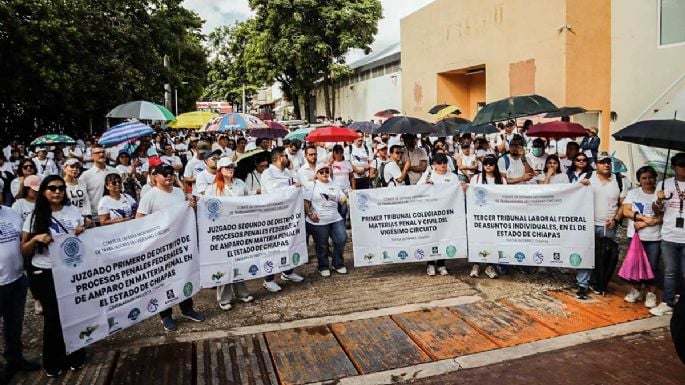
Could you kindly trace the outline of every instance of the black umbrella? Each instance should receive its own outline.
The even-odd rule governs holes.
[[[665,120],[647,120],[634,123],[617,132],[612,135],[616,140],[638,144],[653,147],[668,149],[664,172],[664,180],[666,175],[671,150],[681,151],[685,151],[685,121],[674,119]]]
[[[437,133],[431,134],[431,136],[443,137],[456,135],[463,131],[463,129],[472,123],[472,122],[466,119],[461,118],[457,117],[449,118],[440,121],[435,124],[436,130],[437,128]]]
[[[237,161],[237,165],[235,173],[235,176],[241,180],[245,181],[247,176],[255,170],[256,164],[266,160],[270,162],[270,152],[266,151],[261,148],[256,148],[238,157]]]
[[[450,108],[451,112],[449,113],[460,114],[461,112],[458,107],[448,104],[439,104],[434,106],[428,111],[428,112],[433,115],[447,108]]]
[[[548,113],[543,117],[546,118],[558,118],[566,116],[570,116],[586,112],[587,110],[581,107],[562,107],[557,110],[558,111],[553,111]]]
[[[472,124],[464,127],[462,130],[463,133],[470,133],[478,135],[486,135],[496,133],[500,132],[499,131],[496,126],[492,123],[479,124],[481,125]]]
[[[378,124],[367,121],[362,121],[358,122],[354,122],[349,125],[347,127],[356,131],[361,131],[365,133],[370,134],[372,133],[380,127],[380,125]]]
[[[546,98],[542,96],[533,94],[535,95],[516,96],[507,98],[490,103],[484,106],[478,113],[472,122],[477,125],[486,123],[502,121],[559,110],[554,104]]]
[[[400,134],[404,133],[419,134],[430,134],[438,132],[436,128],[433,124],[418,118],[403,116],[396,116],[386,120],[374,133],[391,133]]]
[[[401,112],[395,109],[384,109],[386,110],[379,111],[374,114],[374,116],[378,117],[387,118],[394,116],[392,115],[396,115],[401,114]]]

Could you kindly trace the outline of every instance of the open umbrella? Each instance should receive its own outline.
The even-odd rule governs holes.
[[[418,134],[429,134],[436,133],[437,131],[436,127],[432,124],[424,120],[418,118],[403,116],[396,116],[398,117],[393,117],[387,120],[377,129],[375,133],[394,133],[399,134],[403,133]]]
[[[260,119],[250,114],[238,113],[229,113],[224,115],[218,125],[218,132],[229,131],[246,130],[262,128],[268,128],[268,125]]]
[[[395,115],[400,114],[401,114],[401,112],[395,109],[384,109],[386,110],[379,111],[374,114],[374,116],[379,117],[385,118],[389,118]]]
[[[451,105],[442,109],[435,113],[437,121],[443,119],[449,115],[454,114],[460,114],[461,112],[459,108],[455,106]]]
[[[462,130],[463,133],[470,133],[478,135],[487,135],[492,134],[500,132],[499,131],[496,126],[492,123],[486,123],[478,125],[474,124],[465,126]]]
[[[202,111],[194,111],[192,112],[184,113],[177,116],[175,120],[171,122],[168,126],[170,128],[177,128],[198,129],[202,128],[206,124],[212,119],[218,116],[218,114],[210,112]]]
[[[453,105],[447,104],[440,104],[433,106],[428,112],[431,114],[436,114],[440,111],[448,107],[453,107]]]
[[[559,118],[565,116],[570,116],[586,112],[587,110],[581,107],[562,107],[557,110],[558,111],[553,111],[548,113],[543,117],[546,118]]]
[[[268,120],[270,121],[265,121],[265,122],[268,127],[269,128],[273,128],[289,130],[287,129],[289,128],[279,122]]]
[[[141,120],[157,120],[168,121],[174,119],[174,115],[167,109],[163,106],[147,101],[134,101],[119,105],[109,112],[105,117],[112,118],[133,118]]]
[[[287,129],[269,128],[259,128],[257,129],[253,129],[249,131],[249,135],[256,138],[283,138],[289,133]]]
[[[381,126],[378,124],[367,121],[357,121],[359,122],[354,122],[349,125],[347,127],[356,131],[361,131],[368,134],[371,134]]]
[[[358,133],[350,128],[334,126],[325,126],[313,130],[306,136],[306,141],[311,142],[352,142],[358,138]]]
[[[129,140],[143,137],[154,133],[154,129],[140,122],[127,122],[112,127],[105,132],[101,137],[98,143],[104,146],[111,146],[119,144]]]
[[[454,118],[449,118],[438,121],[435,125],[437,132],[430,135],[433,136],[442,137],[453,136],[459,134],[465,128],[473,122],[466,119],[461,118],[457,117],[452,117]]]
[[[237,159],[237,165],[235,173],[236,177],[243,180],[252,172],[255,170],[256,164],[266,159],[269,162],[270,153],[261,148],[255,148],[241,155]]]
[[[535,95],[516,96],[503,99],[485,105],[478,113],[472,122],[476,125],[491,122],[496,122],[548,112],[559,110],[554,104],[546,98],[542,96],[533,94]]]
[[[77,142],[69,136],[61,134],[48,134],[39,137],[33,140],[30,144],[32,146],[48,146],[62,144],[74,144]]]
[[[538,137],[553,138],[557,140],[561,138],[574,138],[587,136],[587,130],[580,124],[561,121],[553,121],[549,122],[541,123],[533,125],[526,134],[531,137]]]
[[[285,139],[293,140],[296,139],[302,141],[304,141],[306,137],[313,129],[312,127],[303,127],[288,133],[284,138]]]
[[[653,147],[668,149],[666,160],[664,167],[664,178],[662,181],[662,190],[665,179],[671,150],[681,151],[685,151],[685,121],[677,120],[674,116],[674,119],[662,120],[648,120],[637,122],[626,127],[612,135],[616,140],[638,144]]]

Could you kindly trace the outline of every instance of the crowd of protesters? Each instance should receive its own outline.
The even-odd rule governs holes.
[[[73,145],[31,148],[15,141],[5,144],[0,155],[0,187],[3,203],[0,212],[3,246],[0,250],[0,289],[4,322],[8,371],[37,370],[39,366],[23,358],[20,339],[26,293],[30,287],[37,313],[42,313],[44,322],[43,367],[49,377],[59,376],[64,368],[79,369],[86,363],[83,349],[66,356],[47,246],[55,234],[66,232],[80,233],[94,226],[106,226],[149,215],[182,200],[195,206],[194,196],[240,196],[275,193],[290,186],[303,187],[307,235],[312,237],[319,274],[323,277],[348,273],[343,255],[349,227],[348,193],[352,190],[408,185],[456,183],[467,189],[469,184],[503,184],[512,185],[582,183],[594,191],[596,236],[612,240],[625,217],[629,236],[639,232],[655,275],[659,273],[659,260],[664,261],[664,276],[637,286],[624,298],[628,302],[642,301],[656,315],[670,314],[674,305],[677,277],[684,273],[685,231],[683,224],[683,202],[685,198],[685,154],[676,154],[671,161],[676,177],[666,180],[663,190],[656,182],[656,170],[646,165],[635,172],[639,186],[631,190],[627,178],[612,171],[613,158],[600,151],[596,128],[591,128],[580,143],[569,138],[558,141],[526,137],[527,120],[520,129],[513,121],[499,124],[500,133],[477,137],[467,134],[444,138],[418,137],[412,134],[392,135],[368,135],[361,132],[353,143],[307,143],[271,138],[252,138],[240,132],[203,134],[180,131],[159,131],[156,135],[109,148],[98,145],[96,138],[84,138]],[[235,301],[248,302],[253,299],[243,282],[216,288],[218,307],[230,310]],[[591,291],[602,294],[607,287],[589,270],[577,270],[577,298],[586,300]],[[508,266],[473,264],[469,276],[476,278],[483,272],[490,279],[509,272]],[[180,303],[181,316],[200,323],[205,317],[194,310],[191,298]],[[449,274],[443,260],[429,262],[425,270],[429,276]],[[159,314],[165,330],[174,331],[177,327],[170,308]],[[279,275],[282,281],[302,282],[305,278],[292,269]],[[282,290],[272,274],[264,279],[263,287],[271,293]],[[659,304],[655,290],[658,283],[665,287],[663,301]]]

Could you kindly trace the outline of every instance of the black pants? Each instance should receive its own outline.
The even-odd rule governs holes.
[[[78,366],[85,361],[86,354],[84,349],[80,349],[72,353],[67,355],[63,336],[59,314],[54,282],[51,269],[42,269],[34,268],[30,274],[30,283],[32,292],[43,308],[43,365],[46,371],[50,372],[54,372],[67,366]]]
[[[5,346],[4,357],[9,364],[15,363],[21,361],[23,357],[22,350],[21,338],[24,315],[24,310],[26,299],[28,284],[28,279],[23,275],[13,282],[0,286],[0,315],[3,319],[3,330],[5,342]]]
[[[188,313],[193,310],[193,303],[192,298],[189,298],[179,303],[178,305],[182,313],[184,314]],[[172,315],[172,307],[169,307],[158,314],[161,316],[159,317],[163,319],[167,317],[171,317]]]
[[[355,178],[355,189],[358,190],[366,189],[370,189],[371,187],[370,179],[367,177],[363,177],[359,178]]]
[[[445,265],[445,260],[443,259],[439,259],[441,260],[436,260],[428,261],[427,264],[429,266],[431,265],[439,267],[444,267]]]

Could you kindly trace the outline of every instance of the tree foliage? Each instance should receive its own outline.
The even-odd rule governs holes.
[[[0,3],[0,83],[3,89],[0,93],[0,129],[8,133],[25,132],[32,136],[46,132],[61,131],[75,133],[87,131],[92,118],[95,130],[103,128],[105,115],[110,109],[123,102],[142,99],[162,103],[164,99],[163,84],[168,83],[179,89],[179,109],[189,109],[202,91],[206,77],[206,53],[202,45],[203,35],[199,32],[203,22],[195,13],[181,7],[181,0],[80,0],[58,1],[30,0],[6,0]],[[163,67],[163,59],[167,54],[171,63],[169,70]]]

